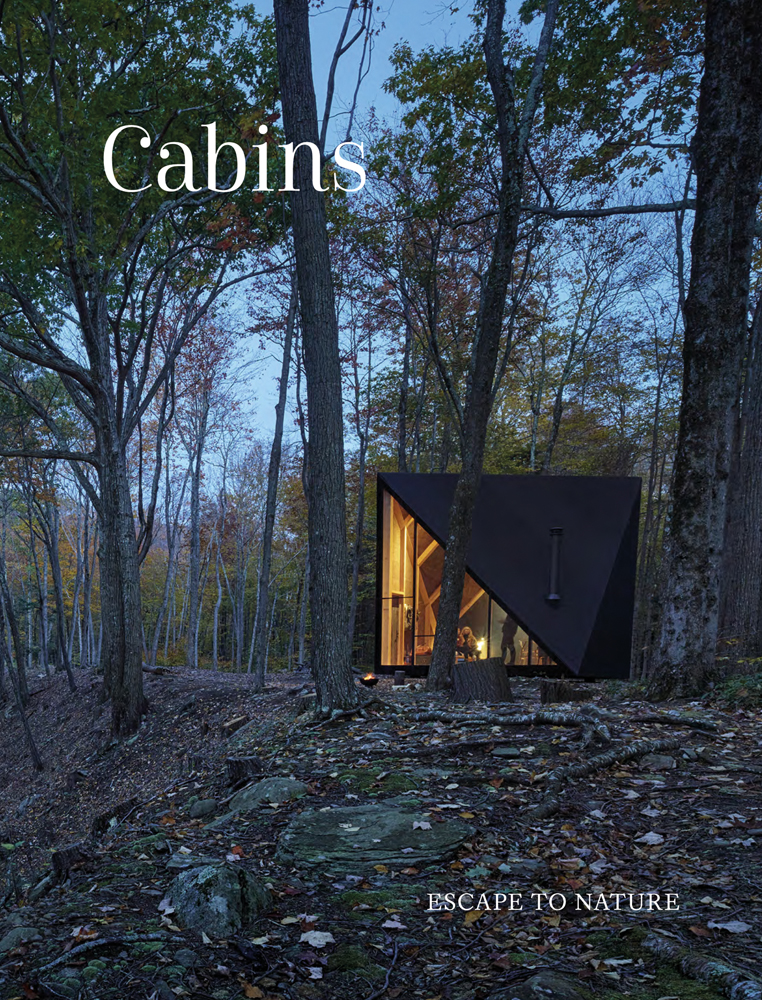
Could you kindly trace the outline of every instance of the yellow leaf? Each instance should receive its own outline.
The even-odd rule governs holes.
[[[380,873],[387,873],[389,869],[384,865],[380,864],[374,866],[374,869]]]
[[[265,995],[260,988],[245,982],[243,984],[244,995],[251,1000],[261,1000]]]
[[[460,815],[459,816],[464,819],[470,819],[474,818],[474,814],[471,812],[462,812],[458,814]]]
[[[469,925],[474,923],[480,919],[480,918],[486,911],[475,910],[467,911],[464,921],[464,925]]]

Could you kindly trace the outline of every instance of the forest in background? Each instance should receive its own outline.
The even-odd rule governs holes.
[[[112,21],[90,4],[42,15],[12,3],[3,8],[0,204],[4,223],[0,269],[0,500],[2,520],[0,694],[23,706],[31,676],[63,669],[73,689],[81,669],[103,671],[118,733],[133,729],[142,699],[141,664],[181,663],[250,672],[261,687],[267,670],[310,664],[318,675],[371,664],[375,605],[375,471],[461,472],[464,484],[483,472],[641,476],[643,482],[633,673],[662,694],[699,689],[717,675],[716,655],[753,663],[760,649],[760,329],[754,235],[760,170],[759,41],[752,3],[709,4],[706,42],[703,4],[671,0],[649,6],[623,0],[601,12],[596,4],[526,3],[513,21],[497,0],[475,6],[472,37],[456,48],[397,48],[387,90],[400,110],[388,120],[344,94],[349,111],[337,116],[336,65],[353,57],[359,91],[380,20],[370,4],[352,4],[330,63],[328,100],[311,125],[323,152],[333,129],[366,145],[368,182],[358,194],[308,192],[309,158],[297,160],[297,185],[324,205],[332,304],[299,264],[316,232],[299,231],[300,219],[315,220],[298,197],[241,188],[232,197],[188,190],[186,166],[175,166],[173,197],[119,195],[98,172],[104,138],[128,108],[154,137],[150,170],[166,137],[197,136],[212,114],[252,151],[266,120],[273,175],[282,177],[278,142],[307,140],[288,121],[312,83],[301,62],[284,78],[283,45],[304,43],[306,6],[283,1],[273,21],[234,5],[176,3],[169,21],[150,4]],[[246,362],[261,350],[281,368],[274,432],[263,434],[248,404],[262,378]],[[326,627],[314,625],[330,583],[348,607]],[[150,172],[137,148],[119,176],[135,191]],[[321,513],[335,515],[339,496],[342,522],[312,534]],[[342,707],[341,683],[330,682],[323,705]],[[331,652],[324,639],[341,634],[352,656]],[[315,537],[340,539],[346,522],[346,543],[316,552]],[[333,189],[338,168],[324,159],[322,178]],[[461,547],[467,545],[467,496],[463,493]],[[669,520],[679,541],[664,559]],[[336,319],[313,332],[323,307]],[[665,667],[666,646],[681,650]]]

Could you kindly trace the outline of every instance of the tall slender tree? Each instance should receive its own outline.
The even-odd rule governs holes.
[[[488,0],[483,43],[487,74],[497,121],[499,153],[499,190],[491,256],[481,283],[479,308],[468,376],[468,391],[462,419],[461,442],[462,465],[451,507],[436,632],[427,685],[430,689],[440,689],[448,684],[456,641],[472,518],[483,467],[487,427],[500,377],[499,361],[506,302],[516,248],[522,199],[524,171],[531,129],[540,104],[543,77],[553,37],[558,0],[548,0],[543,24],[524,101],[518,104],[514,68],[504,55],[505,0]]]
[[[292,202],[293,231],[306,378],[309,428],[307,488],[309,515],[310,599],[313,638],[312,651],[319,713],[355,706],[358,696],[351,669],[348,626],[347,561],[342,396],[338,325],[331,268],[324,192],[314,189],[310,148],[303,148],[296,158]],[[308,0],[275,0],[276,42],[286,141],[295,144],[310,143],[321,150],[312,70]]]
[[[264,690],[267,655],[268,631],[268,611],[270,599],[270,579],[272,560],[272,551],[282,450],[282,443],[288,391],[288,384],[298,297],[296,275],[292,269],[289,303],[286,317],[275,426],[268,467],[267,491],[261,545],[261,554],[258,584],[257,611],[253,641],[254,690]]]

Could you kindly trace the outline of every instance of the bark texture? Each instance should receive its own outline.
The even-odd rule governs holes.
[[[723,550],[719,634],[723,651],[732,657],[757,657],[762,655],[762,298],[757,304],[751,327],[743,392],[737,431],[737,447],[730,479],[728,503],[728,517]]]
[[[310,150],[303,149],[296,153],[292,199],[294,242],[306,378],[309,428],[307,497],[309,517],[310,601],[312,628],[312,660],[316,683],[318,713],[353,707],[358,697],[351,670],[348,628],[347,571],[342,395],[337,320],[330,264],[324,193],[313,188]],[[312,76],[308,0],[274,0],[278,63],[286,140],[296,145],[308,141],[319,147],[316,102]]]
[[[509,678],[505,666],[500,658],[494,658],[486,661],[466,661],[455,665],[452,670],[453,690],[452,698],[454,702],[464,704],[475,702],[493,703],[498,702],[507,702],[512,700],[512,692]]]
[[[105,688],[112,704],[112,727],[115,734],[124,735],[137,731],[145,707],[142,673],[142,655],[140,578],[137,540],[134,524],[127,466],[123,443],[110,434],[108,425],[103,428],[99,470],[101,531],[100,535],[99,558],[103,635],[102,658]]]
[[[684,375],[673,491],[668,570],[659,641],[649,672],[652,697],[698,694],[714,676],[720,597],[720,570],[734,424],[746,336],[750,266],[762,163],[762,20],[755,0],[708,0],[706,12],[705,66],[700,89],[698,125],[692,149],[697,186],[690,283],[685,306]]]

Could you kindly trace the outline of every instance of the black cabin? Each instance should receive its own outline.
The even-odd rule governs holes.
[[[483,475],[477,499],[460,614],[460,630],[453,660],[502,657],[511,673],[625,679],[629,678],[641,480],[621,477]],[[376,673],[386,673],[403,668],[408,676],[425,676],[430,661],[436,624],[450,508],[457,479],[455,474],[385,474],[378,474]]]

